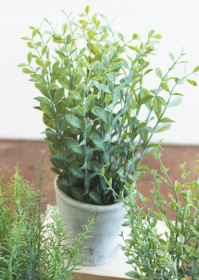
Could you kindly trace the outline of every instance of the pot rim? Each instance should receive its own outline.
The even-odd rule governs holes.
[[[57,197],[67,204],[67,205],[77,209],[84,210],[84,209],[88,212],[96,212],[101,213],[114,212],[120,210],[123,205],[121,202],[117,202],[113,204],[109,205],[99,205],[89,204],[79,201],[76,200],[68,195],[58,188],[57,183],[57,181],[58,175],[57,175],[54,180],[54,186],[56,194]]]

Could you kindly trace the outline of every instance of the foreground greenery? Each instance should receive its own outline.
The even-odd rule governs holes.
[[[41,217],[41,204],[43,201],[43,197],[41,194],[41,189],[43,182],[43,168],[40,169],[39,181],[35,185],[30,187],[26,181],[19,174],[18,168],[16,168],[16,172],[12,179],[10,184],[5,185],[1,183],[0,186],[0,280],[61,280],[74,278],[73,272],[77,265],[81,264],[83,259],[81,244],[91,230],[93,221],[89,222],[88,226],[84,226],[82,232],[73,240],[68,240],[66,245],[62,242],[67,239],[68,233],[65,225],[58,212],[57,208],[53,208],[45,211]]]
[[[39,28],[30,26],[33,36],[21,38],[27,41],[27,45],[31,50],[28,54],[26,63],[19,64],[23,72],[30,75],[31,79],[35,86],[43,95],[35,98],[41,105],[34,107],[43,112],[43,122],[47,127],[44,133],[49,144],[49,151],[51,155],[51,160],[54,167],[50,169],[58,175],[58,186],[66,193],[77,200],[88,203],[106,205],[114,202],[114,192],[119,194],[123,187],[120,178],[131,179],[132,165],[138,171],[136,180],[143,175],[143,168],[139,166],[141,158],[155,153],[157,144],[149,144],[154,134],[162,132],[168,129],[173,121],[164,115],[168,107],[174,107],[181,103],[181,94],[175,88],[185,81],[195,86],[196,82],[188,78],[193,72],[199,71],[199,67],[195,67],[194,71],[181,77],[174,77],[170,74],[176,66],[187,63],[183,58],[185,54],[181,53],[176,59],[170,52],[171,65],[164,75],[159,67],[154,70],[159,79],[156,87],[152,90],[147,88],[145,77],[149,74],[153,78],[149,60],[150,56],[155,54],[155,45],[162,37],[153,30],[149,31],[147,40],[143,42],[138,34],[134,34],[127,42],[121,33],[115,33],[107,20],[102,14],[89,17],[89,7],[85,7],[85,13],[81,14],[79,22],[75,22],[72,15],[64,13],[67,22],[62,25],[62,30],[57,31],[52,23],[45,18]],[[111,182],[113,191],[107,188],[107,183],[99,174],[103,167],[105,176]],[[145,119],[141,113],[143,110],[147,110]],[[48,26],[47,31],[43,30],[44,23]]]
[[[171,279],[176,280],[180,279],[183,280],[190,279],[195,280],[199,279],[199,246],[198,248],[199,240],[199,170],[197,174],[198,179],[191,182],[190,175],[185,168],[185,164],[180,165],[182,172],[182,184],[177,181],[173,183],[168,176],[168,169],[165,168],[160,158],[160,153],[156,156],[161,165],[161,171],[164,175],[160,175],[156,170],[151,170],[154,177],[153,186],[151,192],[153,199],[153,209],[147,207],[146,203],[149,199],[144,197],[139,191],[135,183],[125,186],[128,190],[129,196],[124,198],[124,203],[128,210],[127,219],[123,226],[131,226],[131,232],[127,240],[123,237],[125,244],[122,248],[128,258],[127,263],[132,266],[132,271],[125,274],[132,278],[144,280],[169,280]],[[166,200],[161,193],[162,183],[166,184],[170,188],[169,201]],[[163,221],[168,229],[162,234],[158,234],[158,221]],[[167,214],[168,209],[174,213],[175,218],[174,222],[171,222]],[[142,204],[141,208],[137,204],[138,200]],[[185,277],[190,276],[190,278]]]

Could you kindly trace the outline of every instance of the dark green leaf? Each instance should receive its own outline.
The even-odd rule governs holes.
[[[74,139],[70,138],[66,138],[66,144],[69,149],[78,154],[83,154],[82,146],[81,148],[76,141]]]
[[[105,145],[103,141],[99,136],[98,134],[94,133],[92,133],[89,137],[97,147],[103,150],[105,150]]]
[[[64,88],[63,87],[58,89],[57,89],[55,93],[53,99],[53,101],[56,105],[64,96]]]
[[[65,164],[64,158],[61,154],[57,154],[55,155],[50,157],[52,163],[56,168],[60,168],[63,169]]]
[[[140,277],[138,276],[140,276],[138,272],[132,271],[126,273],[124,274],[131,278],[136,279]]]
[[[65,118],[68,123],[73,126],[79,129],[82,129],[83,127],[81,120],[79,120],[76,116],[70,115],[65,115]]]
[[[92,191],[93,192],[89,192],[89,196],[95,204],[100,205],[102,204],[101,196],[96,192]]]

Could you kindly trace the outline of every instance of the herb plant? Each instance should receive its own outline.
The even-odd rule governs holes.
[[[81,244],[91,230],[93,221],[90,221],[88,225],[83,227],[83,231],[77,237],[66,244],[63,242],[68,234],[68,230],[65,230],[66,226],[56,208],[41,213],[41,203],[43,199],[41,192],[42,183],[44,182],[43,177],[43,168],[40,168],[39,182],[30,188],[27,183],[19,174],[18,168],[16,168],[16,172],[10,183],[6,185],[0,184],[0,279],[3,280],[57,280],[72,279],[74,270],[76,266],[82,263],[83,257]]]
[[[125,273],[131,278],[146,280],[150,280],[154,279],[161,280],[179,279],[183,280],[190,279],[194,280],[199,279],[199,246],[198,248],[199,240],[199,170],[197,174],[198,179],[195,181],[190,181],[190,175],[185,168],[185,163],[180,166],[182,170],[182,184],[177,181],[173,183],[169,177],[168,170],[164,166],[160,158],[160,153],[157,156],[161,166],[160,168],[163,175],[161,175],[155,170],[151,170],[154,177],[153,186],[151,193],[153,197],[153,209],[147,207],[145,201],[149,200],[140,193],[135,183],[125,185],[129,192],[128,196],[124,198],[124,202],[128,210],[127,219],[123,226],[130,226],[131,232],[128,239],[124,239],[125,244],[122,248],[128,258],[128,262],[132,267],[132,271]],[[161,193],[161,187],[163,182],[167,184],[170,189],[169,198],[168,202]],[[158,221],[164,221],[168,230],[163,234],[158,234]],[[171,209],[175,215],[175,220],[172,222],[167,215],[167,209]],[[141,201],[142,207],[137,207],[137,201]]]
[[[150,143],[154,134],[165,131],[170,127],[172,120],[167,117],[163,117],[168,107],[177,106],[181,101],[181,94],[176,93],[176,87],[186,80],[196,87],[196,82],[187,78],[194,72],[199,71],[199,66],[190,74],[184,74],[181,78],[169,76],[177,64],[183,63],[184,52],[175,60],[173,53],[169,53],[172,63],[166,74],[162,74],[160,68],[155,68],[155,73],[160,79],[156,89],[150,90],[144,85],[145,75],[151,75],[153,71],[150,67],[149,57],[155,53],[155,45],[163,37],[152,30],[148,33],[148,40],[143,43],[139,34],[133,34],[131,39],[126,41],[121,33],[115,33],[106,18],[102,14],[89,17],[89,7],[87,6],[84,13],[80,15],[80,22],[75,22],[72,15],[64,12],[67,22],[63,23],[61,31],[56,29],[50,20],[44,19],[38,29],[31,26],[33,36],[21,38],[27,41],[27,46],[31,49],[27,57],[28,62],[19,65],[24,73],[29,74],[34,85],[43,95],[35,98],[41,105],[34,107],[43,112],[43,121],[47,128],[44,133],[48,142],[51,161],[54,166],[50,169],[58,175],[58,187],[72,197],[80,201],[93,204],[106,205],[114,202],[114,194],[111,190],[107,190],[107,183],[99,173],[103,167],[105,176],[108,180],[112,177],[112,188],[118,195],[123,188],[120,178],[128,179],[131,175],[132,165],[137,169],[142,158],[155,152],[156,146]],[[140,113],[144,107],[148,112],[146,118],[142,119]],[[44,23],[48,25],[47,31],[42,30]],[[161,96],[162,92],[167,94],[166,99]],[[140,168],[139,178],[142,174],[142,168]],[[172,84],[168,85],[169,80]]]

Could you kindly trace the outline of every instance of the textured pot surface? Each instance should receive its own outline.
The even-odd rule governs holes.
[[[120,202],[110,205],[105,206],[95,205],[88,204],[80,202],[70,197],[58,188],[55,180],[55,186],[57,205],[60,213],[62,217],[69,226],[70,235],[72,238],[82,231],[81,225],[87,225],[87,220],[91,220],[91,219],[96,212],[95,221],[93,227],[94,231],[90,233],[91,237],[84,241],[84,246],[87,247],[85,251],[85,259],[84,263],[87,265],[101,265],[110,262],[116,255],[119,248],[118,244],[121,244],[121,238],[119,235],[122,229],[122,224],[124,221],[125,209]]]

